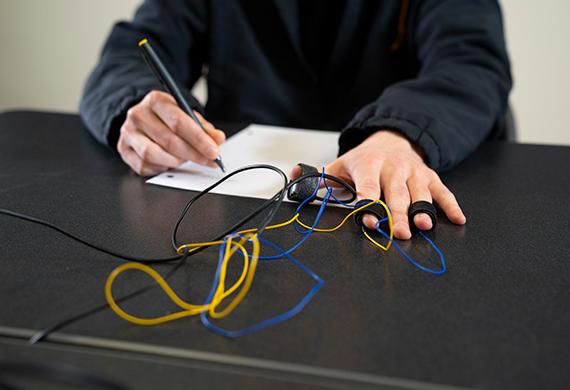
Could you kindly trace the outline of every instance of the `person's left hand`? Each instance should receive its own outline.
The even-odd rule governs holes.
[[[397,132],[382,130],[373,134],[360,144],[325,167],[325,172],[343,179],[354,184],[359,199],[380,199],[383,191],[387,203],[391,210],[394,223],[394,235],[400,239],[411,239],[411,233],[408,220],[408,211],[410,204],[421,200],[431,202],[435,200],[445,213],[451,222],[461,225],[466,224],[466,219],[455,197],[451,192],[442,182],[437,173],[428,167],[423,160],[419,151],[403,136]],[[418,229],[427,230],[432,229],[432,222],[427,214],[420,213],[415,215],[413,222]],[[369,228],[374,229],[377,221],[370,213],[363,217],[363,223]],[[300,167],[296,166],[291,173],[291,177],[296,179],[300,174]]]

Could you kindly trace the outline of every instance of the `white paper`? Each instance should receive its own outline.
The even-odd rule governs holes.
[[[339,134],[335,132],[297,129],[260,125],[251,125],[230,138],[221,146],[220,151],[227,173],[251,164],[267,164],[276,166],[282,170],[288,175],[292,167],[301,162],[314,166],[320,170],[324,165],[335,160],[338,152],[338,140]],[[240,173],[210,192],[220,194],[267,199],[274,195],[283,187],[283,178],[278,174],[269,170],[254,170]],[[186,162],[177,168],[148,179],[147,183],[189,190],[202,191],[225,175],[221,170],[201,166],[191,162]]]

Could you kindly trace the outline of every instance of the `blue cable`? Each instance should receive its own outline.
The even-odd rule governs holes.
[[[320,206],[319,210],[315,219],[310,229],[307,229],[303,231],[299,230],[299,226],[295,220],[294,224],[295,230],[300,234],[305,235],[302,239],[288,250],[273,256],[259,256],[259,260],[276,260],[281,258],[286,255],[290,254],[306,241],[313,232],[315,228],[320,220],[332,193],[332,189],[328,189],[326,194]],[[302,208],[309,202],[314,199],[317,193],[321,183],[324,179],[324,170],[322,172],[316,189],[311,196],[308,197],[301,202],[297,208],[295,213],[299,214]]]
[[[323,167],[317,186],[315,190],[312,195],[308,197],[300,203],[295,212],[296,214],[300,214],[300,212],[308,202],[312,201],[317,196],[320,186],[323,181],[327,187],[327,193],[323,199],[322,203],[328,203],[332,194],[332,189],[329,189],[326,183],[326,179],[324,177],[325,172]],[[299,225],[297,221],[294,221],[293,225],[297,233],[306,235],[311,234],[316,224],[313,224],[312,229],[307,229]]]
[[[310,291],[291,309],[278,315],[248,327],[238,330],[227,330],[213,324],[209,319],[206,312],[202,312],[200,316],[202,324],[209,330],[224,337],[231,338],[236,338],[251,334],[261,330],[275,325],[285,321],[295,316],[312,300],[314,296],[324,285],[324,281],[310,269],[306,266],[292,257],[282,249],[269,241],[259,237],[259,239],[262,243],[271,247],[276,251],[280,251],[283,255],[317,282]],[[220,248],[218,266],[215,276],[213,285],[209,295],[206,300],[206,304],[210,303],[216,290],[223,261],[225,249],[227,242],[226,238]]]
[[[395,240],[392,240],[392,245],[399,251],[401,255],[413,265],[423,271],[435,275],[443,275],[446,271],[446,265],[443,253],[441,251],[433,241],[431,240],[420,230],[419,233],[431,246],[436,252],[439,256],[441,265],[441,270],[433,270],[422,265],[418,263],[397,244]],[[381,229],[379,228],[379,224],[387,218],[385,218],[377,223],[376,230],[387,239],[389,240],[390,236]]]
[[[270,256],[259,256],[259,260],[275,260],[287,255],[291,253],[295,250],[307,240],[313,232],[315,227],[317,226],[323,214],[329,199],[330,199],[331,190],[328,190],[325,196],[313,223],[310,229],[305,232],[303,232],[304,236],[303,238],[289,249],[283,252],[276,255]]]
[[[332,189],[328,186],[327,181],[328,180],[324,179],[324,176],[322,176],[324,180],[324,184],[327,190],[331,190],[331,196],[333,199],[335,203],[340,204],[348,208],[355,208],[355,205],[351,205],[344,202],[340,200],[332,193]],[[324,174],[325,170],[324,165],[322,168],[323,175]]]
[[[323,181],[327,191],[317,214],[310,229],[300,230],[300,226],[295,220],[294,225],[297,232],[305,236],[300,241],[286,251],[271,242],[261,237],[257,237],[261,243],[274,249],[278,254],[271,256],[258,256],[259,260],[268,261],[286,258],[311,277],[316,283],[310,291],[290,310],[242,329],[236,330],[227,330],[212,323],[205,312],[200,313],[200,318],[203,325],[212,332],[227,338],[238,338],[281,323],[295,316],[312,300],[315,295],[324,285],[324,281],[309,268],[289,255],[307,240],[318,224],[328,203],[333,198],[335,202],[350,208],[355,208],[341,201],[334,196],[324,177],[324,166],[316,191],[297,206],[296,213],[299,213],[306,204],[316,197],[320,185]],[[439,275],[446,273],[446,265],[443,254],[440,250],[423,232],[419,231],[420,235],[427,241],[440,257],[441,270],[432,270],[418,263],[397,244],[393,239],[392,244],[406,260],[419,269],[430,274]],[[218,284],[223,263],[225,251],[229,235],[220,247],[218,265],[211,290],[205,304],[211,303]],[[387,217],[377,221],[376,230],[389,241],[391,237],[379,227],[383,222],[389,221]],[[239,235],[233,235],[230,237],[242,237]]]
[[[327,187],[327,192],[310,229],[300,233],[305,236],[296,244],[287,250],[282,249],[268,240],[258,237],[260,242],[271,247],[279,253],[277,255],[269,256],[259,256],[258,260],[268,261],[280,259],[285,257],[292,262],[317,282],[313,288],[290,310],[246,328],[238,330],[227,330],[213,324],[209,319],[206,312],[201,313],[200,318],[203,325],[211,331],[219,335],[229,338],[238,338],[261,330],[288,320],[300,312],[312,299],[317,292],[322,288],[324,281],[316,274],[302,263],[290,256],[290,254],[306,241],[320,220],[332,193],[332,189]],[[225,252],[228,236],[220,247],[218,265],[211,290],[205,304],[211,303],[219,282],[220,274]],[[316,191],[299,205],[296,210],[297,214],[311,200],[315,197],[321,182],[320,181]],[[231,237],[242,237],[239,235],[234,235]],[[325,176],[321,176],[321,181]]]

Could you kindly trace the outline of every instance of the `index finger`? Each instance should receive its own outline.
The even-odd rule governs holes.
[[[353,179],[357,191],[357,195],[360,200],[365,199],[376,200],[380,198],[381,189],[380,188],[380,176],[381,166],[373,164],[371,166],[355,170],[352,174],[352,181]],[[378,219],[372,214],[365,214],[362,219],[363,224],[370,229],[375,229],[378,222]]]
[[[172,131],[185,141],[196,149],[201,154],[211,160],[216,159],[219,153],[219,148],[215,141],[188,115],[181,109],[177,106],[173,99],[151,99],[150,106],[155,113],[168,127]]]

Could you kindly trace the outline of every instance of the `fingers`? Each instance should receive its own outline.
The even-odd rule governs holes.
[[[215,141],[217,145],[220,145],[225,142],[226,138],[225,134],[224,132],[220,130],[215,128],[213,124],[206,120],[199,112],[195,111],[194,112],[196,116],[197,116],[200,121],[200,122],[211,138]]]
[[[149,105],[152,110],[169,129],[192,147],[208,160],[213,160],[219,155],[219,148],[217,143],[205,132],[200,127],[194,120],[180,109],[175,103],[170,95],[157,91],[153,91],[146,96],[144,103]],[[214,131],[216,138],[219,140],[220,136],[218,132]]]
[[[379,199],[382,191],[393,217],[394,236],[399,239],[407,239],[411,238],[408,213],[410,204],[418,201],[437,202],[441,207],[451,222],[458,224],[466,224],[466,219],[455,198],[436,173],[426,165],[420,152],[404,137],[392,132],[380,131],[374,133],[363,142],[327,166],[328,173],[342,178],[348,181],[354,182],[359,198]],[[433,228],[431,218],[427,214],[421,213],[414,216],[413,224],[423,231]],[[363,221],[367,227],[373,228],[376,221],[369,216],[364,216]]]
[[[152,164],[144,161],[135,151],[134,149],[130,147],[124,142],[124,138],[119,138],[119,139],[117,148],[123,160],[138,174],[142,176],[151,176],[167,170],[169,167],[158,165]]]
[[[406,182],[406,177],[397,171],[396,171],[382,182],[382,187],[384,190],[386,201],[392,213],[394,234],[399,239],[407,239],[411,238],[411,233],[408,222],[408,210],[410,203],[410,194]]]
[[[198,151],[173,132],[158,118],[154,112],[141,106],[135,106],[128,111],[127,120],[122,130],[124,134],[126,142],[137,151],[140,157],[144,159],[144,156],[140,154],[142,146],[135,147],[132,143],[140,139],[139,134],[149,139],[167,153],[177,158],[179,162],[174,167],[181,164],[184,161],[190,160],[199,164],[213,167],[217,166],[211,160],[205,157]],[[172,165],[164,161],[160,161],[159,164],[170,167]],[[149,160],[148,163],[155,164],[158,162]]]
[[[414,203],[418,201],[427,201],[432,203],[432,197],[429,188],[429,179],[427,175],[415,174],[409,178],[407,184],[411,199],[411,203]],[[419,213],[414,216],[413,222],[416,227],[421,230],[429,230],[433,227],[431,219],[426,213]]]
[[[166,93],[152,90],[141,102],[129,109],[126,120],[122,127],[117,148],[125,161],[139,174],[150,174],[176,167],[186,160],[190,160],[199,164],[217,168],[214,159],[219,155],[219,145],[225,141],[225,134],[217,129],[200,115],[198,118],[207,133],[189,116],[184,113],[177,105],[173,97]]]
[[[434,199],[439,205],[445,213],[449,220],[453,223],[460,225],[466,224],[466,218],[453,194],[441,181],[438,176],[437,179],[432,181],[430,187],[431,193]]]
[[[122,150],[126,150],[127,147],[133,150],[143,162],[153,165],[173,168],[179,165],[182,161],[178,158],[168,153],[145,135],[129,124],[125,124],[121,130],[121,136]]]
[[[300,176],[302,171],[301,167],[299,165],[295,165],[290,171],[289,174],[289,178],[292,180],[294,180]]]

